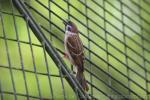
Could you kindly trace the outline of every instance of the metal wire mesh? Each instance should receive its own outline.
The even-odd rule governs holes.
[[[150,2],[147,0],[99,0],[60,0],[30,0],[22,2],[25,5],[23,9],[30,9],[30,14],[34,17],[36,22],[35,26],[40,26],[39,29],[47,37],[45,37],[53,46],[62,57],[65,50],[63,50],[64,26],[62,22],[67,19],[74,21],[78,25],[80,36],[83,42],[86,56],[85,60],[85,72],[88,83],[90,87],[90,91],[88,93],[92,98],[105,100],[112,99],[145,99],[149,100],[150,98],[150,60],[150,33],[150,18]],[[54,64],[55,60],[51,57],[49,57],[45,46],[45,42],[41,41],[39,42],[33,34],[39,32],[32,30],[35,25],[30,25],[29,20],[30,16],[26,16],[24,13],[20,14],[19,12],[20,8],[13,5],[12,0],[7,1],[3,0],[0,3],[0,47],[0,94],[1,100],[10,99],[14,98],[15,100],[24,99],[74,99],[78,99],[77,95],[79,92],[73,90],[67,82],[64,78],[66,77],[62,71],[61,67],[56,68],[57,64]],[[66,64],[71,68],[71,65],[65,60]],[[69,81],[72,77],[68,79]]]

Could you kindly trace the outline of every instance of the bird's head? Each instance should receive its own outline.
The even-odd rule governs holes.
[[[76,33],[78,33],[78,29],[76,25],[71,21],[67,20],[68,21],[64,21],[66,31],[74,33],[78,34]]]

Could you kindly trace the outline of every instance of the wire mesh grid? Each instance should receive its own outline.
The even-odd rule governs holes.
[[[64,26],[62,22],[67,19],[69,19],[78,24],[80,36],[83,42],[86,56],[85,60],[85,73],[90,90],[88,93],[91,97],[104,100],[111,99],[145,99],[149,100],[150,92],[150,59],[150,33],[150,23],[149,19],[150,13],[148,9],[150,8],[150,2],[146,0],[99,0],[52,0],[27,0],[24,2],[17,0],[25,5],[25,9],[30,9],[30,13],[35,19],[41,30],[49,41],[56,49],[59,55],[63,56],[64,49],[63,51]],[[0,5],[0,42],[0,82],[0,95],[2,100],[5,99],[29,99],[78,99],[77,92],[73,90],[64,78],[66,77],[62,72],[62,70],[56,67],[52,58],[50,57],[45,49],[45,43],[39,42],[33,34],[32,25],[29,25],[29,18],[24,14],[19,13],[20,8],[13,5],[12,1],[18,1],[16,0],[1,0]],[[68,67],[71,68],[71,65],[64,59]]]

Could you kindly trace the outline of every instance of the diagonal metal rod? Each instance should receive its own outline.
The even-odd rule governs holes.
[[[41,30],[41,29],[37,24],[23,2],[24,1],[18,0],[13,0],[13,2],[19,10],[20,13],[24,14],[24,16],[27,20],[28,18],[29,25],[31,28],[33,32],[38,39],[43,45],[43,43],[45,44],[45,48],[50,57],[51,57],[57,66],[59,70],[61,67],[61,70],[66,77],[65,77],[68,82],[74,91],[77,91],[77,94],[79,94],[79,97],[85,99],[87,99],[86,94],[79,83],[75,78],[74,76],[70,74],[70,70],[68,69],[66,65],[57,52],[53,47],[46,37],[45,36]]]

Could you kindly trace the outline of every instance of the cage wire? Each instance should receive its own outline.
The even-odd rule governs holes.
[[[106,100],[127,99],[136,99],[149,100],[150,98],[150,57],[150,27],[150,2],[147,0],[23,0],[1,0],[0,3],[0,96],[1,100],[6,100],[13,99],[18,100],[31,99],[64,99],[66,100],[83,98],[86,99],[88,93],[89,98]],[[83,42],[85,51],[85,75],[90,89],[86,95],[83,90],[75,78],[71,73],[71,66],[69,62],[63,58],[64,51],[63,44],[65,29],[63,23],[61,23],[67,19],[69,19],[78,25],[80,36]]]

